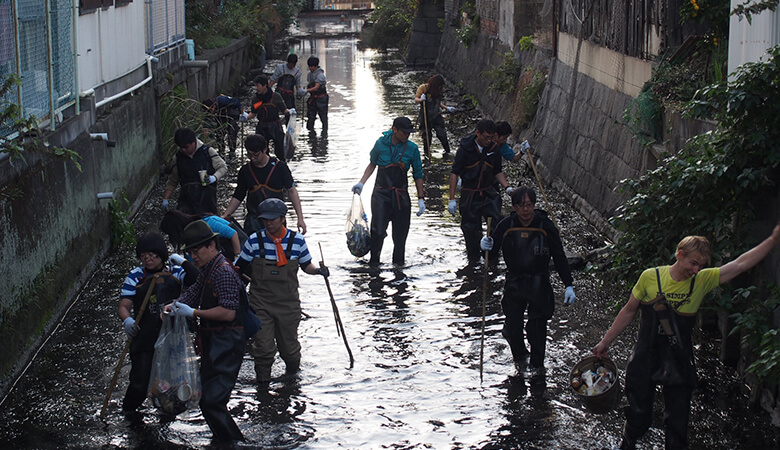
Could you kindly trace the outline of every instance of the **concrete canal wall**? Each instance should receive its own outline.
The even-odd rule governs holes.
[[[223,49],[196,56],[196,60],[209,61],[194,68],[185,68],[186,46],[182,45],[157,55],[159,61],[153,64],[153,81],[129,95],[96,109],[93,97],[81,99],[81,113],[65,120],[47,138],[52,144],[74,150],[80,157],[81,171],[71,162],[37,154],[25,155],[26,161],[4,159],[0,162],[0,254],[5,266],[0,275],[0,342],[0,396],[7,390],[33,352],[57,322],[85,281],[97,268],[108,252],[110,227],[109,200],[98,200],[97,192],[124,193],[132,204],[129,210],[134,211],[142,204],[160,173],[162,157],[159,102],[161,96],[177,85],[185,83],[192,98],[202,99],[227,90],[248,76],[252,59],[246,37]],[[108,148],[106,141],[92,140],[88,133],[106,133],[117,146]]]

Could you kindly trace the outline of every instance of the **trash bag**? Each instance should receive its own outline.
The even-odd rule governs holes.
[[[287,161],[291,160],[293,158],[296,147],[299,134],[300,126],[299,122],[295,119],[299,116],[295,115],[291,115],[287,125],[284,140],[284,155]]]
[[[345,229],[347,240],[347,245],[352,255],[359,257],[366,255],[370,250],[370,234],[368,220],[363,207],[361,197],[354,193],[351,207],[347,215],[347,219]]]
[[[201,397],[201,385],[199,367],[197,357],[189,334],[186,320],[168,315],[164,315],[162,327],[158,338],[156,342],[148,391],[148,395],[152,400],[153,404],[168,414],[176,415],[187,410],[197,408]]]

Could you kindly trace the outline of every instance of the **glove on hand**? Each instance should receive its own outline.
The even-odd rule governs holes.
[[[213,175],[209,175],[208,178],[208,184],[212,184],[216,182],[217,180],[215,176]]]
[[[423,199],[419,199],[418,202],[418,211],[416,214],[418,217],[422,215],[424,213],[425,209],[425,204]]]
[[[362,193],[363,185],[364,184],[359,182],[353,186],[351,190],[356,194],[360,195]]]
[[[511,196],[512,194],[515,190],[515,188],[511,187],[507,187],[506,190],[507,195]]]
[[[492,250],[494,243],[493,239],[494,238],[485,236],[480,241],[480,246],[481,250],[485,251],[489,251]]]
[[[326,278],[329,277],[330,273],[328,268],[324,265],[317,269],[316,273],[321,275]]]
[[[301,97],[305,96],[307,92],[306,89],[302,88],[299,88],[297,92],[299,97]]]
[[[456,201],[454,200],[450,200],[448,206],[448,210],[452,216],[456,215],[457,207]]]
[[[135,337],[138,333],[139,329],[135,327],[135,320],[131,317],[127,317],[124,321],[124,328],[126,335],[130,338],[131,338]]]
[[[170,200],[164,199],[163,199],[161,204],[161,208],[165,211],[167,212],[170,210],[169,201]]]
[[[250,115],[246,112],[244,112],[240,115],[239,120],[241,122],[246,122],[248,119],[248,115]]]
[[[455,108],[450,106],[451,107],[447,107],[447,111],[451,113],[455,112]]]
[[[427,95],[423,93],[420,98],[422,102],[423,101],[426,101],[427,96],[425,96]]]
[[[521,144],[520,148],[522,153],[525,154],[525,153],[529,148],[530,150],[530,145],[527,140],[524,140]]]
[[[297,112],[295,108],[290,108],[288,111],[290,115],[297,115]]]
[[[565,305],[573,305],[576,300],[576,296],[573,289],[573,286],[568,286],[565,291],[565,295],[564,302]]]
[[[172,307],[172,311],[175,316],[182,317],[193,317],[194,312],[194,308],[181,302],[173,302]]]
[[[171,264],[181,266],[185,260],[185,259],[181,254],[172,253],[169,259]]]

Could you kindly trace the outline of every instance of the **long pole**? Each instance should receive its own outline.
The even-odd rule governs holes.
[[[526,150],[527,155],[536,178],[538,184],[546,205],[548,214],[556,227],[557,229],[558,227],[553,214],[552,215],[552,210],[543,187],[535,165],[533,157],[530,150],[530,145]]]
[[[483,292],[482,313],[481,335],[480,346],[480,380],[482,383],[483,377],[483,366],[484,348],[485,332],[486,310],[486,305],[488,286],[488,274],[489,250],[486,250],[484,257],[485,261],[484,266],[484,277]],[[486,237],[490,237],[492,217],[487,217],[487,226]]]
[[[324,278],[328,293],[329,293],[331,303],[337,328],[337,332],[342,338],[348,353],[350,361],[350,370],[354,365],[354,357],[347,341],[345,332],[335,300],[334,296],[331,289],[328,277],[326,275]],[[325,268],[324,255],[322,250],[321,243],[318,243],[321,254],[320,268]]]
[[[103,419],[105,412],[122,366],[127,353],[128,353],[133,337],[128,337],[124,348],[109,386],[99,417]],[[155,286],[159,279],[159,275],[155,273],[151,282],[144,299],[135,319],[137,327],[146,309],[151,295]]]
[[[427,113],[426,102],[424,99],[422,102],[424,116],[425,136],[426,143],[427,149],[426,156],[430,157],[431,151],[431,144],[430,140],[428,124],[427,119]]]

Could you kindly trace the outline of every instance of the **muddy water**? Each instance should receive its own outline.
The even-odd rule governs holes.
[[[362,175],[373,143],[399,114],[415,118],[414,90],[431,73],[407,71],[399,61],[356,48],[355,39],[303,39],[294,45],[299,56],[318,55],[328,78],[330,97],[330,130],[324,137],[318,121],[312,134],[303,133],[291,167],[297,181],[308,231],[306,238],[316,262],[323,258],[331,270],[331,283],[355,362],[351,370],[343,340],[337,335],[329,298],[321,277],[300,273],[300,292],[306,317],[299,328],[303,352],[302,372],[295,380],[276,378],[269,394],[256,391],[252,361],[247,355],[229,406],[247,440],[246,448],[452,449],[469,448],[597,449],[616,445],[623,419],[619,410],[594,415],[567,389],[567,373],[607,329],[613,315],[606,305],[627,295],[624,288],[600,285],[590,274],[575,269],[576,305],[563,307],[561,281],[552,274],[557,297],[556,314],[550,323],[546,376],[518,372],[500,332],[503,318],[500,307],[502,264],[488,282],[482,377],[480,367],[484,267],[467,267],[459,224],[446,212],[446,182],[451,159],[442,158],[440,145],[434,141],[434,156],[424,162],[428,211],[421,217],[412,216],[405,267],[389,265],[392,242],[388,237],[379,270],[369,270],[365,260],[356,260],[346,249],[344,231],[345,214],[353,197],[349,189]],[[0,407],[0,440],[13,448],[198,448],[209,445],[211,432],[197,411],[170,419],[148,406],[138,414],[128,418],[119,411],[130,366],[124,365],[104,421],[98,415],[125,339],[116,312],[119,288],[126,273],[136,264],[133,252],[126,249],[106,260]],[[716,335],[704,332],[699,350],[701,386],[695,395],[691,432],[691,449],[778,448],[778,434],[762,414],[748,409],[744,389],[732,370],[718,365]],[[581,254],[605,244],[603,239],[570,207],[567,200],[548,188],[549,208],[561,228],[567,250]],[[456,92],[450,92],[447,101],[461,110],[449,119],[452,143],[471,129],[476,116]],[[161,217],[158,206],[163,184],[159,184],[134,221],[139,232],[155,228]],[[630,328],[614,345],[612,358],[624,368],[636,330]],[[659,413],[641,448],[663,448],[662,418]],[[519,166],[506,169],[510,182],[536,184],[531,174]],[[243,158],[230,159],[231,174],[220,195],[224,206],[233,190],[230,183]],[[364,204],[368,210],[373,176],[365,188]],[[281,376],[280,363],[273,375]]]

